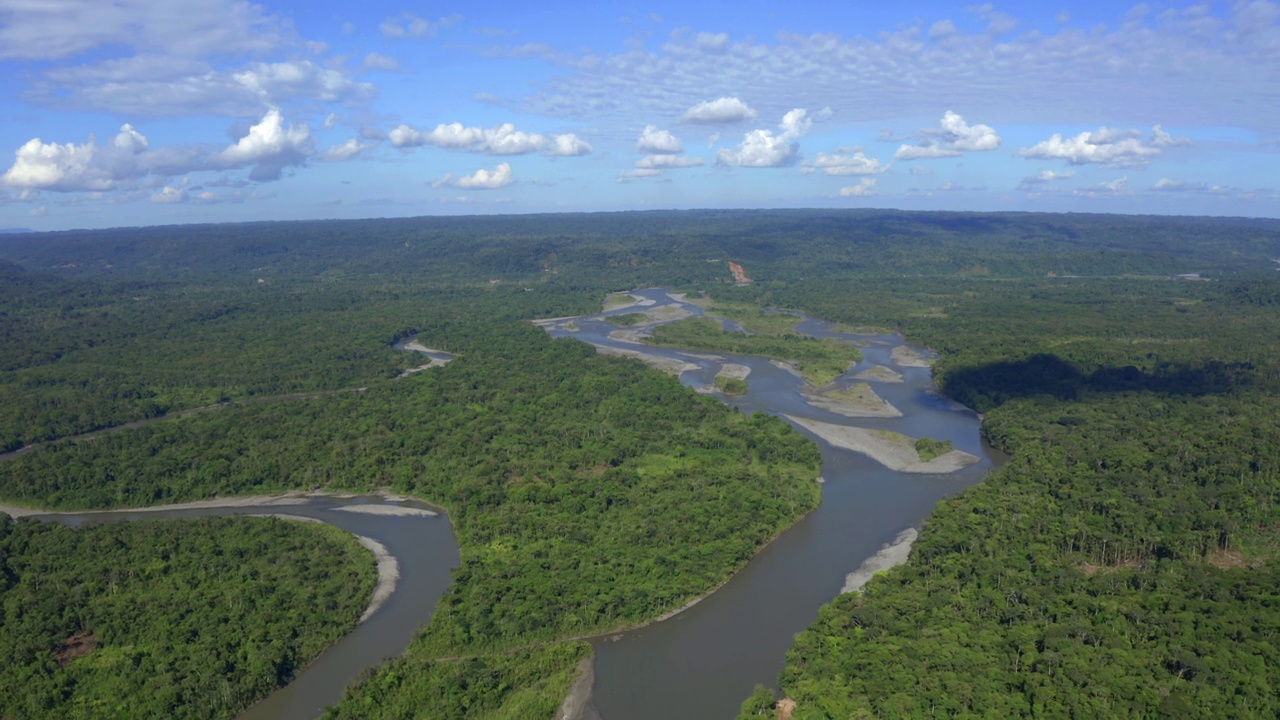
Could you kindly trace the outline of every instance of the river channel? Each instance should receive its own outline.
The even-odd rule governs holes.
[[[901,417],[849,418],[807,403],[801,378],[764,358],[655,348],[635,342],[604,317],[638,311],[673,317],[704,314],[701,309],[655,288],[633,292],[640,304],[593,316],[540,322],[555,337],[576,337],[607,351],[640,352],[684,364],[681,383],[704,391],[727,362],[750,367],[748,393],[738,397],[717,396],[738,409],[953,441],[955,448],[977,456],[978,462],[948,475],[893,471],[865,455],[833,446],[792,421],[800,431],[817,440],[822,452],[823,499],[820,507],[768,546],[722,588],[676,617],[633,631],[596,638],[595,683],[586,716],[608,720],[733,718],[756,683],[775,686],[794,636],[815,620],[818,608],[840,593],[847,575],[908,527],[918,527],[941,499],[981,480],[1002,458],[980,440],[978,415],[937,394],[928,367],[901,366],[892,351],[905,343],[900,336],[840,333],[821,320],[806,318],[797,327],[803,333],[858,344],[865,357],[846,377],[878,365],[901,374],[901,382],[869,381],[875,392],[903,413]],[[310,720],[319,716],[363,670],[404,651],[417,630],[428,621],[459,557],[448,518],[367,514],[338,509],[355,503],[428,507],[401,498],[305,496],[286,505],[40,515],[70,525],[126,520],[279,513],[321,520],[383,544],[400,565],[397,589],[382,608],[316,659],[290,683],[244,713],[240,720]],[[441,363],[449,357],[402,341],[396,348],[420,351]]]
[[[669,620],[593,641],[596,652],[593,706],[603,720],[732,718],[757,682],[775,688],[793,637],[816,619],[818,608],[840,593],[847,576],[907,527],[918,527],[941,499],[981,480],[1003,458],[980,439],[980,416],[937,393],[928,367],[902,367],[892,359],[893,348],[906,344],[901,336],[848,334],[833,331],[831,323],[805,318],[796,329],[811,336],[836,338],[859,345],[865,358],[845,377],[879,365],[902,374],[902,382],[869,382],[875,392],[903,413],[896,418],[850,418],[815,407],[804,400],[801,378],[761,358],[717,353],[723,360],[711,360],[705,352],[693,353],[638,345],[616,339],[618,327],[603,320],[606,315],[641,312],[662,314],[662,306],[679,305],[687,314],[702,315],[700,307],[675,300],[660,288],[633,292],[644,304],[549,327],[554,336],[571,336],[602,347],[636,350],[698,366],[681,374],[681,383],[693,387],[708,387],[725,362],[751,367],[746,395],[720,398],[745,412],[763,412],[952,441],[956,449],[976,455],[980,461],[954,473],[938,475],[893,471],[862,454],[835,447],[799,426],[799,430],[817,441],[822,451],[823,500],[819,508],[767,547],[727,584],[695,606]],[[912,348],[927,357],[926,349]]]

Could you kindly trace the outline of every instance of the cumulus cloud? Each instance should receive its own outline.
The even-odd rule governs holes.
[[[26,190],[48,190],[62,192],[114,190],[123,182],[140,178],[148,174],[149,170],[142,158],[149,145],[148,140],[126,123],[111,141],[99,146],[92,135],[86,143],[46,143],[35,137],[16,150],[14,163],[0,178],[0,182],[9,187]]]
[[[593,150],[592,146],[574,134],[553,135],[551,145],[546,149],[545,154],[552,156],[570,157],[590,154]]]
[[[754,119],[758,113],[737,97],[722,97],[715,100],[701,102],[689,108],[682,117],[683,122],[707,124],[729,123]]]
[[[1142,169],[1161,154],[1165,148],[1190,143],[1186,138],[1175,137],[1157,125],[1149,138],[1134,130],[1117,130],[1103,127],[1093,132],[1083,132],[1068,139],[1056,133],[1048,139],[1029,148],[1020,149],[1018,154],[1023,158],[1064,160],[1073,165],[1098,164],[1105,166]]]
[[[805,134],[812,124],[805,109],[793,109],[785,114],[779,126],[781,131],[776,137],[770,130],[759,129],[746,133],[741,144],[733,148],[722,149],[716,156],[716,164],[724,166],[757,167],[782,167],[794,164],[799,150],[799,144],[792,141]]]
[[[315,151],[309,128],[305,124],[285,126],[283,117],[279,110],[271,109],[260,122],[252,126],[244,137],[215,156],[215,162],[224,167],[241,167],[252,166],[249,177],[256,181],[270,181],[280,179],[284,168],[303,165]]]
[[[462,20],[461,16],[456,14],[444,17],[432,22],[407,12],[397,16],[388,18],[379,25],[379,29],[384,36],[397,39],[410,38],[427,39],[434,38],[440,30],[453,26]]]
[[[1209,193],[1216,194],[1225,193],[1233,189],[1226,186],[1204,183],[1196,183],[1162,177],[1152,186],[1151,190],[1159,192],[1172,193]]]
[[[839,192],[840,197],[868,197],[876,194],[875,188],[877,181],[875,178],[862,178],[858,185],[842,187]]]
[[[458,122],[448,124],[440,124],[434,130],[423,132],[406,125],[400,125],[387,134],[393,146],[402,149],[428,145],[450,149],[459,149],[493,155],[518,155],[539,152],[553,156],[579,156],[589,154],[593,151],[592,146],[574,134],[561,134],[549,136],[517,130],[513,123],[504,123],[489,129],[465,126]]]
[[[1035,175],[1023,178],[1019,186],[1021,190],[1029,190],[1041,185],[1059,180],[1068,179],[1075,176],[1075,172],[1061,172],[1046,170]]]
[[[341,144],[330,147],[320,154],[320,159],[327,161],[344,161],[372,147],[373,144],[361,143],[355,138],[351,138]]]
[[[646,125],[637,142],[637,150],[643,153],[656,154],[678,154],[684,152],[684,144],[669,131],[659,129],[652,125]]]
[[[450,184],[465,189],[497,189],[513,184],[514,178],[510,165],[504,162],[497,165],[493,170],[479,169],[472,175],[458,178]]]
[[[173,204],[185,202],[187,199],[187,192],[185,188],[177,188],[169,186],[165,186],[162,190],[150,196],[151,202],[165,204]]]
[[[835,176],[868,175],[880,174],[888,170],[889,166],[883,164],[877,159],[867,157],[863,151],[857,150],[845,154],[839,153],[831,154],[819,153],[816,160],[805,165],[808,169],[821,170],[824,174]]]
[[[992,127],[981,124],[969,126],[961,116],[949,110],[945,112],[938,128],[925,129],[915,134],[916,141],[914,145],[902,144],[894,156],[894,160],[910,160],[955,157],[970,151],[988,151],[997,149],[1001,142],[1001,138]]]

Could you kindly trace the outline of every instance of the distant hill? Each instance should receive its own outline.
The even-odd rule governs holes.
[[[29,228],[0,228],[0,235],[13,234],[21,234],[31,233],[36,232]]]

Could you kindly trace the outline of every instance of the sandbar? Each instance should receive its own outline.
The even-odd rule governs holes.
[[[669,358],[639,351],[602,345],[593,345],[601,355],[629,357],[637,359],[652,368],[678,376],[687,371],[698,369],[698,365],[675,358]]]
[[[741,380],[746,380],[751,372],[751,368],[745,365],[733,363],[725,363],[717,373],[717,377],[721,376]]]
[[[856,379],[880,382],[885,382],[900,383],[904,381],[903,375],[885,366],[877,365],[864,370],[853,376]]]
[[[895,346],[891,351],[891,360],[900,367],[911,367],[916,368],[931,367],[935,361],[914,350],[904,345]]]
[[[423,517],[436,517],[438,513],[426,509],[394,505],[376,504],[358,504],[333,508],[338,511],[373,515],[406,517],[410,516]]]
[[[865,383],[859,383],[842,390],[803,390],[802,394],[810,405],[847,417],[902,417],[902,412],[882,398]]]
[[[953,450],[925,462],[921,462],[912,438],[894,433],[829,423],[787,415],[783,416],[815,434],[833,446],[854,451],[865,455],[891,469],[904,472],[926,474],[945,474],[953,472],[978,462],[979,458],[963,451]]]
[[[918,537],[916,528],[907,528],[897,535],[892,543],[884,545],[877,553],[866,560],[853,572],[847,574],[841,594],[859,591],[873,577],[878,573],[905,563],[909,558],[912,545]]]
[[[375,614],[395,591],[399,576],[399,564],[397,559],[389,553],[384,545],[374,539],[358,535],[354,535],[360,544],[373,553],[376,563],[378,580],[371,598],[370,603],[357,622],[363,623]]]

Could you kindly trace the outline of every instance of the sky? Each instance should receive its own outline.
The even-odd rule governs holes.
[[[758,1],[470,3],[307,0],[0,0],[0,228],[62,229],[237,221],[704,208],[891,208],[937,210],[1089,212],[1280,217],[1280,3],[1261,0],[1196,4],[1181,2],[825,3]]]

